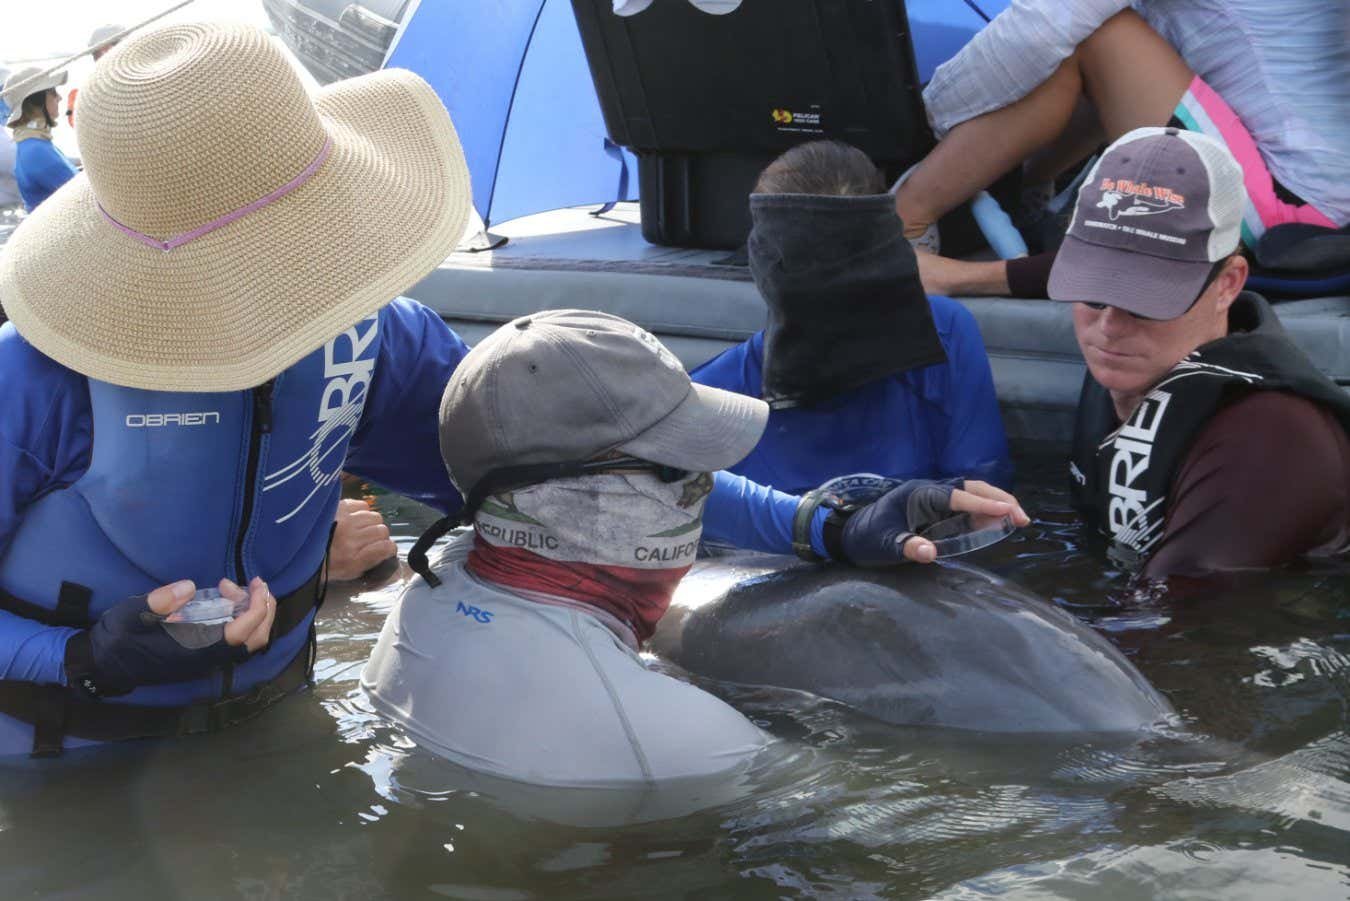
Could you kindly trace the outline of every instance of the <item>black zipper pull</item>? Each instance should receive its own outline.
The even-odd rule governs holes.
[[[270,380],[253,389],[254,401],[254,419],[258,431],[265,434],[270,433],[272,426],[272,397],[274,385],[274,380]]]

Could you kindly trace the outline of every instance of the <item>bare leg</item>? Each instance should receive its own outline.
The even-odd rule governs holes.
[[[1075,164],[1084,159],[1106,140],[1096,109],[1083,96],[1079,102],[1066,127],[1051,143],[1028,158],[1024,166],[1023,177],[1026,183],[1051,182]]]
[[[1101,25],[1048,79],[1017,103],[961,123],[924,159],[897,193],[896,204],[907,234],[914,235],[1062,134],[1081,98],[1086,95],[1098,112],[1107,137],[1113,139],[1138,126],[1165,124],[1194,75],[1172,47],[1133,11],[1124,11]]]
[[[1016,103],[971,119],[953,128],[912,173],[896,193],[896,206],[908,236],[921,234],[927,226],[987,186],[1038,149],[1062,133],[1084,89],[1076,60],[1071,56],[1046,81]]]
[[[1128,10],[1114,16],[1080,45],[1077,54],[1086,94],[1096,108],[1108,139],[1113,140],[1138,127],[1165,125],[1194,78],[1194,73],[1172,46],[1148,25],[1137,13]]]

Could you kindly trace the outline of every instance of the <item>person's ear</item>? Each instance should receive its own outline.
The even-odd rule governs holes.
[[[1228,258],[1213,284],[1216,294],[1216,312],[1225,314],[1244,288],[1249,272],[1249,265],[1245,257],[1240,254],[1234,254]]]

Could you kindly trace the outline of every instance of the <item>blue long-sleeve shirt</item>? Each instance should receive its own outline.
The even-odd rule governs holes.
[[[27,138],[16,143],[14,175],[22,199],[27,211],[32,212],[37,206],[74,176],[78,171],[65,156],[48,140],[40,138]]]
[[[448,513],[460,509],[462,500],[450,481],[439,452],[438,410],[443,388],[469,348],[432,310],[401,298],[380,313],[381,344],[363,413],[350,445],[344,469]],[[93,448],[92,413],[87,379],[36,351],[7,323],[0,331],[0,459],[0,557],[5,554],[28,506],[42,496],[73,484],[89,467]],[[705,511],[705,533],[715,540],[745,548],[791,554],[791,526],[798,498],[753,484],[738,476],[719,472]],[[0,609],[0,679],[63,683],[62,661],[66,642],[74,629],[49,626]],[[821,509],[813,522],[812,541],[817,553],[825,554],[821,531],[826,511]],[[184,516],[194,515],[190,504],[184,504]]]
[[[835,476],[867,471],[900,479],[964,477],[1010,486],[1012,466],[987,355],[974,317],[965,307],[943,296],[930,297],[934,321],[949,362],[912,370],[869,383],[817,407],[774,410],[759,445],[731,470],[759,483],[797,494],[811,489]],[[764,332],[759,332],[746,342],[728,350],[691,372],[695,382],[759,397],[762,385]]]

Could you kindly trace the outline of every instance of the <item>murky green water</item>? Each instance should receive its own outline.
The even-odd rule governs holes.
[[[403,578],[331,593],[320,619],[319,687],[226,734],[68,754],[59,761],[0,764],[0,898],[461,898],[465,899],[644,898],[1255,898],[1342,899],[1350,895],[1350,627],[1350,568],[1330,566],[1252,577],[1207,599],[1177,605],[1156,597],[1112,601],[1124,579],[1084,553],[1051,460],[1024,461],[1022,495],[1038,522],[974,561],[1058,600],[1108,633],[1180,710],[1185,727],[1111,744],[1017,739],[883,726],[833,704],[793,693],[712,687],[780,738],[776,760],[710,809],[654,822],[622,823],[661,813],[662,798],[625,796],[560,797],[482,781],[421,751],[370,713],[356,680]],[[432,514],[395,497],[379,500],[406,548]]]
[[[406,573],[387,570],[380,579],[332,591],[320,618],[318,686],[241,728],[214,736],[112,747],[45,762],[0,761],[0,898],[458,898],[487,900],[570,898],[1086,898],[1345,899],[1350,887],[1350,565],[1330,565],[1252,576],[1187,603],[1124,594],[1125,576],[1084,551],[1052,457],[1026,454],[1020,491],[1035,525],[971,560],[1051,598],[1104,631],[1177,706],[1182,727],[1115,743],[1033,740],[889,727],[801,694],[709,685],[779,738],[774,761],[702,810],[668,818],[671,797],[549,794],[483,780],[425,753],[372,714],[356,685],[359,673]],[[405,551],[433,513],[397,497],[378,500]],[[0,244],[18,221],[12,211],[0,211]]]

